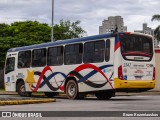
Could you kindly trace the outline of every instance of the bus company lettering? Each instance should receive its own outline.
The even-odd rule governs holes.
[[[153,64],[146,64],[147,67],[153,67]]]
[[[134,60],[141,60],[145,58],[142,57],[134,57]]]
[[[16,78],[24,78],[24,77],[23,73],[18,73],[18,75],[16,75]]]
[[[144,65],[133,65],[133,67],[144,67]]]
[[[136,70],[135,73],[138,74],[143,74],[143,71],[141,70]]]

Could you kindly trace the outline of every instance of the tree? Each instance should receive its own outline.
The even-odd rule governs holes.
[[[160,41],[160,25],[158,26],[157,26],[154,32],[154,34],[158,41]],[[158,20],[156,21],[160,21],[160,15],[156,14],[157,15],[153,15],[151,20],[153,21]]]
[[[15,22],[10,25],[6,24],[0,24],[0,57],[1,55],[0,64],[0,68],[3,68],[4,66],[5,59],[6,53],[10,48],[26,46],[34,44],[37,44],[45,42],[49,42],[50,40],[51,29],[49,25],[47,24],[40,23],[36,21],[25,21],[23,22]]]
[[[76,38],[82,37],[86,34],[86,30],[85,32],[80,26],[79,27],[80,21],[70,22],[69,20],[65,21],[64,20],[60,20],[60,23],[55,25],[54,28],[54,35],[53,35],[55,40],[62,40]]]
[[[154,31],[154,34],[159,42],[160,40],[160,25],[157,27],[156,28]]]
[[[154,21],[155,20],[160,21],[160,15],[156,14],[157,15],[153,15],[151,20]]]
[[[50,42],[51,38],[51,28],[48,24],[44,23],[40,23],[36,21],[25,21],[23,22],[15,22],[10,25],[3,23],[4,24],[0,24],[0,57],[1,55],[0,64],[0,68],[3,68],[4,66],[5,58],[7,50],[11,48],[18,47],[26,46],[30,45],[43,43],[46,42]],[[73,22],[60,20],[60,23],[55,25],[54,28],[54,39],[57,40],[62,40],[75,38],[82,37],[86,32],[79,26],[80,22],[80,21]]]
[[[6,36],[7,32],[8,32],[7,29],[9,25],[8,25],[4,23],[2,24],[0,24],[0,37],[2,37]]]
[[[34,21],[25,21],[23,22],[16,22],[12,23],[8,30],[9,30],[9,36],[19,37],[17,38],[22,39],[26,39],[28,41],[35,41],[35,42],[37,41],[48,42],[50,39],[51,28],[47,25],[49,24],[40,23],[36,21],[32,22]]]

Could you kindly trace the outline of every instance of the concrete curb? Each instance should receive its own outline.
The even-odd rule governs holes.
[[[56,99],[44,99],[40,100],[16,100],[4,101],[0,101],[0,105],[2,106],[3,105],[13,105],[26,104],[32,104],[39,103],[43,103],[56,102]]]

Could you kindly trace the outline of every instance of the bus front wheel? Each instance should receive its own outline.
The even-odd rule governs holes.
[[[111,90],[107,90],[109,91],[100,91],[96,93],[95,94],[96,97],[100,100],[108,100],[115,95],[115,92]]]
[[[24,97],[31,96],[31,92],[26,92],[26,90],[25,85],[23,81],[20,81],[17,85],[17,91],[20,96]]]
[[[69,99],[73,100],[78,98],[78,86],[76,82],[77,81],[72,80],[69,80],[66,85],[66,91],[65,89],[66,93],[66,94],[68,98]]]

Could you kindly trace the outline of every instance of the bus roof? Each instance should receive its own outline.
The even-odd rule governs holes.
[[[54,42],[50,42],[39,44],[38,44],[27,46],[20,47],[14,48],[9,49],[8,52],[22,51],[27,50],[33,49],[37,48],[35,49],[39,48],[43,48],[51,46],[54,46],[66,44],[74,43],[86,41],[89,41],[97,39],[101,39],[111,37],[114,35],[111,33],[107,33],[109,34],[104,34],[91,36],[79,38],[71,39],[63,40],[59,40]]]
[[[113,37],[117,34],[119,33],[112,34],[114,33],[109,33],[105,34],[97,35],[85,37],[72,39],[63,40],[59,40],[54,42],[50,42],[39,44],[38,44],[27,46],[20,47],[14,48],[9,49],[8,52],[12,52],[21,51],[33,49],[43,48],[47,47],[60,45],[67,44],[82,42],[87,41],[91,41],[93,40],[106,38]],[[138,33],[132,32],[134,33],[130,32],[121,32],[118,34],[130,34],[141,35],[151,37],[150,35],[142,34],[143,33]]]

